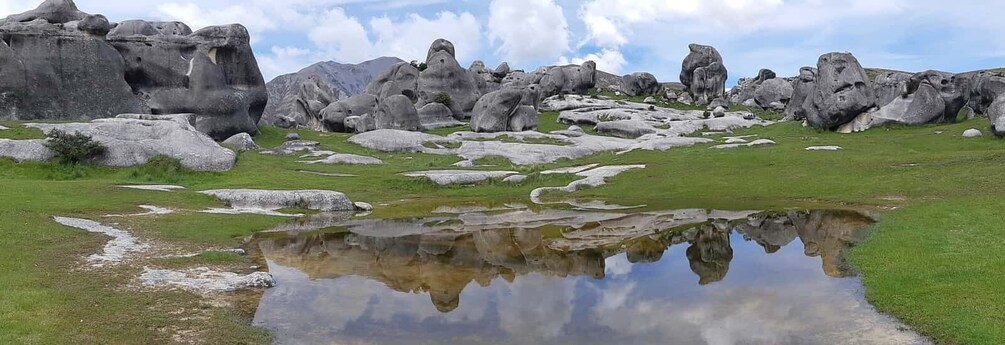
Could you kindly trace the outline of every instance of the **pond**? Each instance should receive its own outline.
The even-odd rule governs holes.
[[[867,237],[875,218],[850,211],[745,212],[700,210],[624,213],[552,210],[465,208],[442,208],[429,217],[412,219],[362,219],[344,215],[321,215],[299,220],[257,237],[257,243],[279,285],[264,294],[253,323],[274,332],[278,344],[924,344],[928,342],[893,319],[877,312],[864,300],[862,284],[844,258],[847,250]]]

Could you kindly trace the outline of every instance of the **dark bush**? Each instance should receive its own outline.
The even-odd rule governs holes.
[[[74,165],[87,162],[104,154],[107,152],[107,147],[100,143],[95,141],[89,136],[77,132],[69,133],[59,130],[53,130],[46,136],[50,139],[45,144],[53,153],[58,162],[65,164]]]
[[[436,95],[435,95],[432,101],[433,102],[442,104],[448,107],[448,108],[452,106],[452,100],[449,94],[445,93],[440,93]]]

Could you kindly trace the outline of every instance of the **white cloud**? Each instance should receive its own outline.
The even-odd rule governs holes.
[[[357,19],[348,15],[342,8],[336,7],[323,12],[315,20],[317,25],[308,31],[307,36],[312,43],[324,50],[326,54],[340,61],[358,62],[364,60],[371,55],[372,46],[369,40],[367,31]]]
[[[581,64],[586,61],[594,61],[597,65],[598,70],[613,74],[621,74],[627,63],[627,61],[620,51],[613,49],[604,49],[598,53],[591,53],[581,57],[575,57],[570,59],[565,57],[560,58],[558,64],[562,65],[567,64]]]
[[[459,13],[444,11],[438,13],[432,18],[426,18],[416,14],[410,14],[400,21],[395,21],[387,16],[371,19],[370,24],[371,30],[377,38],[372,45],[375,52],[370,58],[382,56],[393,56],[408,60],[424,60],[430,44],[438,38],[444,38],[455,44],[457,60],[462,61],[476,59],[476,55],[482,48],[483,37],[481,25],[475,16],[467,12]]]
[[[497,51],[507,59],[517,63],[537,59],[551,59],[565,53],[569,50],[569,34],[568,25],[562,7],[551,0],[493,0],[489,6],[489,14],[488,24],[489,38],[494,42],[502,42]]]

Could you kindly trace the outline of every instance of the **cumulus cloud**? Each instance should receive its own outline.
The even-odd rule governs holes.
[[[562,65],[569,64],[581,64],[586,61],[594,61],[597,65],[598,70],[614,74],[621,74],[624,68],[628,62],[620,51],[610,48],[601,50],[599,53],[590,53],[584,56],[571,58],[564,57],[560,58],[558,63]]]
[[[408,60],[423,60],[431,43],[438,38],[444,38],[454,43],[458,60],[463,61],[474,59],[477,52],[481,50],[483,38],[481,24],[475,16],[468,12],[457,13],[446,11],[438,12],[433,18],[426,18],[416,14],[411,14],[398,21],[386,16],[373,19],[370,23],[371,30],[378,38],[372,43],[374,51],[379,52],[373,55],[395,56]]]
[[[505,58],[518,63],[535,59],[552,59],[556,56],[563,54],[569,50],[569,28],[562,7],[551,0],[493,0],[489,6],[488,32],[490,39],[494,42],[501,42],[498,50]]]

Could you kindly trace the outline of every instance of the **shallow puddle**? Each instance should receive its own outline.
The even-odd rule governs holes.
[[[458,209],[421,219],[372,220],[330,215],[298,220],[259,237],[258,243],[279,285],[265,293],[254,319],[255,324],[274,331],[279,344],[923,344],[927,342],[892,319],[876,312],[862,297],[862,285],[844,259],[847,249],[866,238],[875,220],[867,216],[847,211],[809,211],[773,213],[684,210],[632,214],[507,208],[470,210]]]

